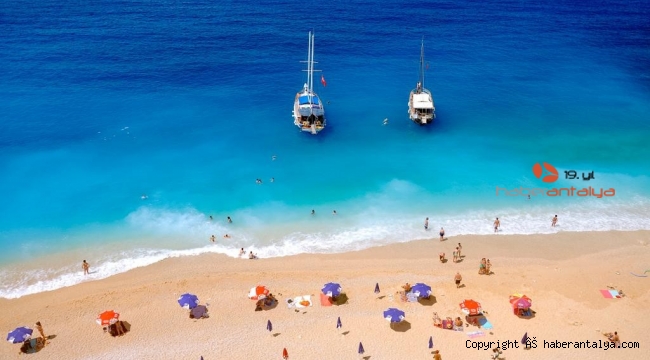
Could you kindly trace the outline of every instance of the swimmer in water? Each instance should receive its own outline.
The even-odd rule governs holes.
[[[232,223],[232,220],[230,216],[228,216],[227,219],[228,223]]]
[[[315,215],[315,210],[312,209],[311,211],[311,215]]]
[[[385,118],[383,121],[383,125],[387,125],[389,121],[388,118]]]
[[[272,155],[272,159],[273,161],[277,159],[277,156],[276,155]]]
[[[148,196],[145,194],[144,193],[141,197],[142,200],[144,200],[148,199]]]
[[[272,177],[270,180],[270,182],[274,182],[274,178]]]

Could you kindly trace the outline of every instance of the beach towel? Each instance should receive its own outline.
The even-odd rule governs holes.
[[[617,290],[600,290],[601,294],[606,298],[620,298],[620,296]]]
[[[332,306],[332,299],[328,296],[322,293],[320,293],[320,301],[322,306]]]
[[[442,320],[442,328],[448,330],[453,330],[453,321],[449,320]]]
[[[488,318],[482,317],[483,318],[479,319],[479,325],[484,329],[493,329],[493,327],[491,323],[486,319]]]
[[[474,332],[469,332],[467,333],[468,337],[474,339],[472,338],[480,337],[486,335],[481,331],[472,331]]]
[[[294,298],[295,307],[298,308],[311,307],[313,304],[311,300],[311,296],[309,295],[305,295],[303,296],[299,296]],[[301,302],[308,302],[309,304],[307,305],[301,304]]]

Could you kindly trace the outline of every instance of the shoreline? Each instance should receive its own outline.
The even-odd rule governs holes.
[[[464,348],[466,340],[491,341],[521,338],[524,332],[539,339],[568,341],[605,339],[597,331],[618,331],[623,341],[640,341],[641,349],[625,349],[626,357],[642,358],[650,353],[643,341],[649,327],[638,320],[650,315],[650,278],[633,277],[630,272],[643,273],[650,257],[650,231],[625,232],[558,233],[553,235],[457,236],[441,242],[437,239],[413,241],[336,254],[305,254],[286,257],[242,261],[218,254],[171,258],[107,278],[14,299],[0,299],[0,327],[7,330],[41,321],[47,334],[57,335],[39,354],[49,357],[73,359],[95,358],[152,359],[161,357],[159,349],[149,346],[152,341],[172,344],[161,358],[224,358],[243,359],[279,355],[285,346],[292,358],[309,358],[314,351],[333,354],[322,358],[354,358],[359,340],[363,343],[368,355],[378,359],[395,359],[401,356],[431,358],[426,345],[430,335],[444,358],[483,359],[488,356],[485,352]],[[482,304],[494,329],[480,338],[471,339],[461,333],[434,328],[430,321],[433,310],[443,316],[463,316],[457,305],[466,298],[472,298]],[[523,354],[521,349],[509,349],[501,356],[516,358],[545,359],[551,356],[598,359],[612,356],[603,350],[537,349]],[[435,301],[431,306],[401,302],[391,296],[406,281],[428,283],[432,288]],[[133,329],[123,337],[112,339],[93,321],[100,312],[112,309],[120,313]],[[185,291],[197,294],[202,304],[209,303],[211,318],[191,321],[175,300]],[[247,290],[258,284],[266,285],[281,300],[276,309],[254,312],[254,302],[246,298]],[[320,289],[328,281],[340,282],[349,299],[348,304],[322,308],[317,300]],[[508,302],[508,294],[522,292],[532,297],[536,318],[524,321],[514,316]],[[393,331],[381,314],[387,307],[398,307],[405,311],[410,329]],[[286,308],[285,299],[306,294],[314,295],[316,304],[300,314]],[[464,261],[440,263],[437,254],[443,250],[451,260],[451,251],[458,242],[462,242]],[[598,291],[608,286],[624,290],[626,298],[605,300]],[[478,263],[483,256],[492,259],[494,276],[477,275]],[[0,347],[0,358],[18,358],[18,346],[7,345]],[[452,279],[457,270],[463,275],[464,288],[456,289]],[[337,317],[341,317],[346,335],[340,335],[334,327]],[[273,338],[264,328],[269,319],[279,334]],[[194,333],[194,338],[189,344],[182,333]],[[376,283],[380,284],[381,294],[372,292]],[[467,327],[466,332],[479,330]]]
[[[199,247],[183,249],[131,249],[133,257],[129,257],[127,253],[120,253],[127,258],[116,258],[104,259],[99,267],[93,260],[89,260],[91,267],[91,276],[85,277],[80,275],[80,259],[88,257],[81,254],[80,249],[65,251],[54,256],[39,257],[4,267],[6,271],[11,271],[15,274],[13,280],[10,275],[5,275],[4,284],[19,284],[33,288],[7,288],[3,289],[7,296],[0,295],[0,299],[17,299],[26,296],[73,286],[83,283],[102,280],[137,269],[154,265],[162,261],[169,259],[210,255],[220,255],[233,259],[238,259],[238,247],[232,247],[219,242],[223,239],[218,239],[217,243],[209,244]],[[472,239],[489,238],[495,236],[516,237],[526,241],[534,241],[540,236],[547,239],[570,237],[574,234],[604,233],[621,234],[645,232],[649,230],[570,231],[557,230],[553,233],[525,234],[511,234],[507,233],[489,234],[456,235],[451,238],[462,242],[464,238]],[[363,249],[320,252],[315,253],[309,252],[294,254],[265,256],[268,254],[258,252],[258,247],[245,247],[247,254],[250,249],[266,260],[274,258],[282,259],[305,255],[339,255],[351,252],[364,251],[393,245],[425,241],[437,241],[437,231],[433,229],[425,234],[435,236],[427,239],[417,239],[385,244],[380,243],[367,245]],[[574,253],[582,251],[569,245],[554,241],[554,246],[562,246]],[[53,277],[44,279],[38,278],[45,273]],[[450,256],[454,248],[448,248],[446,253]],[[35,268],[33,264],[39,264],[42,268]],[[598,248],[605,249],[602,243]],[[120,267],[127,269],[119,271]],[[29,285],[25,285],[29,279]]]

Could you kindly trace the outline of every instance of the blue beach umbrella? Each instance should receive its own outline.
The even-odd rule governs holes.
[[[19,327],[8,333],[7,340],[8,342],[13,343],[21,343],[31,338],[33,331],[32,329],[25,327]]]
[[[521,341],[521,343],[525,345],[526,347],[527,345],[528,338],[527,333],[527,331],[522,338]]]
[[[384,318],[392,323],[402,322],[400,321],[404,320],[405,314],[405,312],[396,308],[389,308],[383,312]]]
[[[380,290],[379,285],[377,282],[375,288],[374,292],[376,293],[380,293]]]
[[[425,284],[421,283],[416,283],[418,284],[413,285],[411,291],[411,293],[415,294],[418,297],[427,297],[431,296],[431,291],[432,293],[431,287]]]
[[[433,342],[432,336],[430,336],[429,343],[428,348],[429,346],[429,349],[433,348],[434,345]]]
[[[365,351],[361,342],[359,343],[358,352],[360,354],[364,354],[365,352]]]
[[[322,290],[322,293],[327,296],[334,297],[339,296],[342,290],[340,284],[331,282],[326,284],[325,284]]]
[[[342,327],[342,325],[340,317],[338,317],[336,327],[338,329]]]
[[[197,296],[192,294],[186,293],[179,297],[178,302],[179,303],[181,307],[188,309],[192,309],[196,307],[199,303],[199,300]]]
[[[267,325],[267,330],[271,332],[272,330],[272,324],[270,320],[268,320]]]

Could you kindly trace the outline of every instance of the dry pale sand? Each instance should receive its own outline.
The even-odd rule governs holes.
[[[213,254],[171,259],[106,279],[12,300],[0,299],[0,329],[9,330],[41,320],[47,335],[56,335],[44,349],[35,354],[18,356],[19,346],[6,343],[0,347],[0,358],[89,359],[200,359],[281,359],[282,348],[287,348],[291,359],[358,359],[357,348],[361,340],[369,359],[429,359],[433,357],[427,344],[430,336],[444,359],[490,359],[489,351],[466,348],[468,335],[432,327],[431,315],[435,310],[442,316],[460,316],[459,303],[465,299],[474,299],[482,304],[494,328],[473,341],[491,341],[520,340],[525,332],[536,339],[538,348],[529,350],[516,348],[503,351],[502,357],[508,359],[650,359],[649,322],[650,316],[650,279],[631,275],[650,268],[650,231],[632,232],[560,233],[552,235],[515,236],[459,236],[440,242],[436,239],[398,244],[345,254],[309,255],[259,260],[235,259]],[[605,339],[600,332],[618,330],[622,340],[639,342],[640,349],[543,349],[543,341],[596,341]],[[432,286],[435,299],[434,304],[404,303],[390,297],[407,281],[424,282]],[[99,312],[113,308],[132,326],[131,332],[120,338],[109,337],[94,321]],[[184,292],[197,293],[202,303],[209,303],[211,318],[192,321],[175,300]],[[280,305],[273,309],[256,313],[247,293],[255,284],[265,284],[280,298]],[[328,281],[340,282],[349,299],[348,304],[322,308],[318,297],[321,287]],[[528,320],[516,318],[511,311],[507,295],[521,291],[532,298],[536,317]],[[298,312],[288,309],[284,302],[286,298],[306,294],[316,295],[315,305]],[[389,306],[405,310],[407,324],[393,330],[381,314]],[[462,242],[464,259],[461,263],[439,263],[437,254],[443,250],[450,256],[457,242]],[[608,286],[623,289],[627,297],[619,299],[604,299],[598,290]],[[477,275],[481,257],[492,259],[494,275]],[[457,290],[452,279],[457,270],[463,275],[465,287]],[[274,324],[272,334],[265,329],[268,319]],[[336,330],[337,317],[341,318],[343,330]],[[374,294],[375,283],[379,283],[382,293]],[[479,330],[470,326],[465,332]]]

